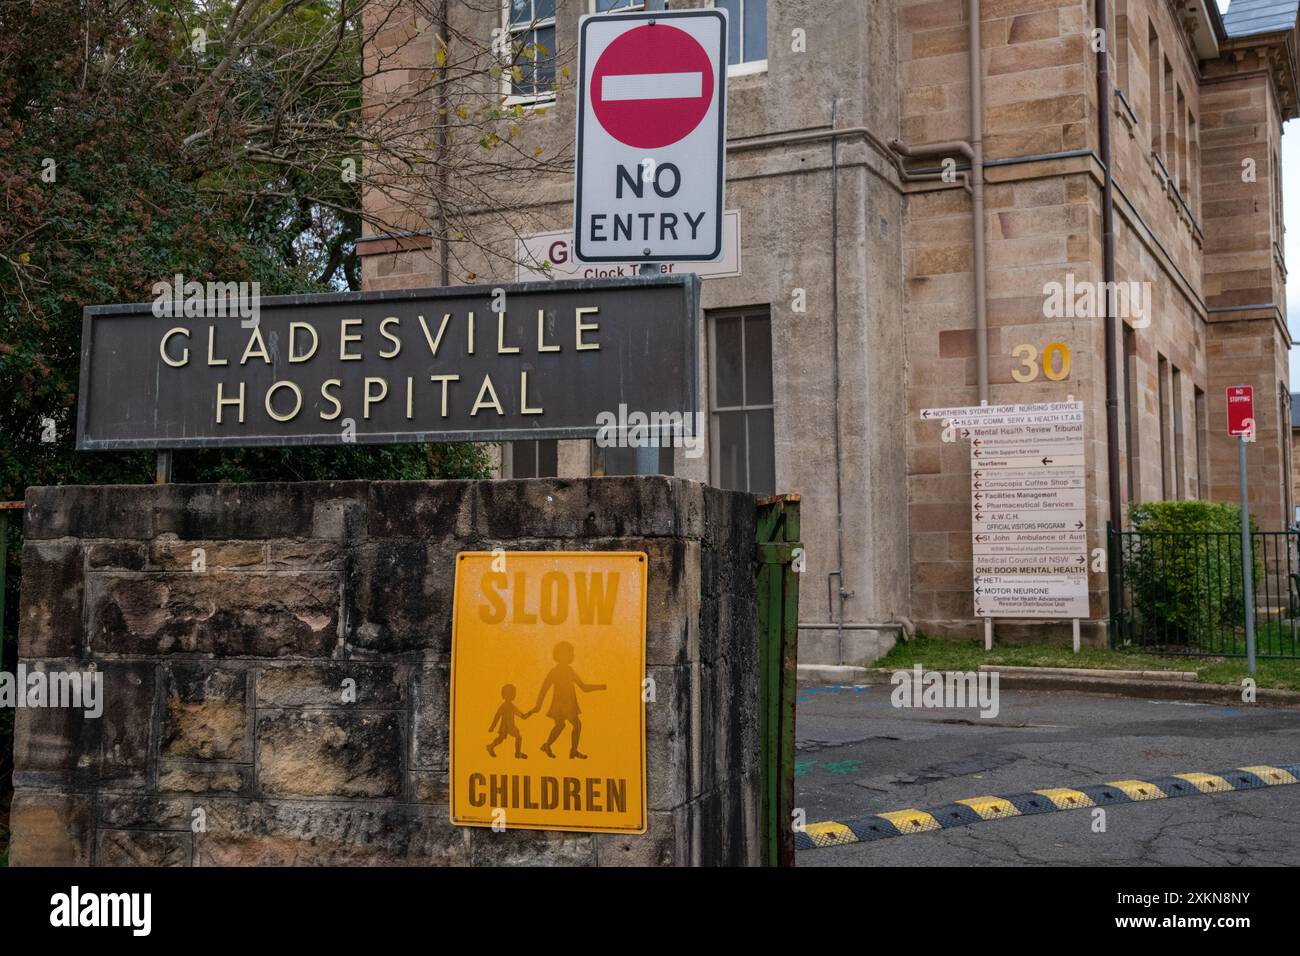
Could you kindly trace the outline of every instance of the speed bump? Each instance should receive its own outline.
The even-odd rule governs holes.
[[[989,820],[1123,803],[1232,792],[1300,783],[1300,764],[1250,766],[1217,773],[1185,773],[1152,778],[1148,780],[1124,779],[1076,788],[1049,788],[1007,796],[984,796],[969,798],[927,810],[909,809],[881,813],[846,822],[829,821],[808,825],[795,833],[796,849],[813,849],[961,827]]]

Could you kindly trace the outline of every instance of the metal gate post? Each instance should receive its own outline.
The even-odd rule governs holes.
[[[798,574],[793,567],[800,545],[799,495],[789,494],[757,501],[757,582],[760,672],[760,696],[761,834],[764,866],[792,866],[794,862],[794,832],[792,828],[794,804],[795,712],[797,685]]]

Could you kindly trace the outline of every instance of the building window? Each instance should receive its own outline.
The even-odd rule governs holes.
[[[1149,98],[1148,115],[1151,152],[1158,156],[1162,149],[1162,123],[1161,116],[1162,104],[1160,63],[1161,59],[1159,39],[1153,27],[1149,23],[1148,34],[1148,62]]]
[[[1185,125],[1186,119],[1189,115],[1181,85],[1176,85],[1176,107],[1173,119],[1176,135],[1177,164],[1178,168],[1177,185],[1185,200],[1189,189],[1190,179],[1190,172],[1188,152],[1188,132]]]
[[[1272,174],[1271,178],[1273,197],[1273,225],[1275,241],[1279,248],[1284,247],[1284,234],[1283,201],[1281,181],[1282,172],[1278,153],[1274,152],[1272,156]]]
[[[1157,392],[1158,408],[1159,444],[1161,460],[1161,490],[1163,500],[1173,499],[1172,478],[1172,463],[1169,430],[1170,425],[1168,376],[1169,372],[1169,364],[1165,356],[1158,354],[1157,369]]]
[[[1188,131],[1190,162],[1190,173],[1187,198],[1192,210],[1193,217],[1199,224],[1200,218],[1200,210],[1199,205],[1200,191],[1199,187],[1200,169],[1199,135],[1195,116],[1189,111],[1188,116]]]
[[[710,375],[712,419],[711,440],[714,484],[725,489],[746,491],[756,495],[771,495],[775,489],[775,452],[770,311],[765,309],[712,314],[709,321],[711,368]]]
[[[558,440],[552,440],[518,441],[509,443],[507,454],[503,456],[503,461],[508,464],[509,472],[507,476],[514,479],[558,477]]]
[[[593,442],[591,471],[592,477],[611,476],[660,475],[674,475],[674,451],[671,445],[671,431],[665,431],[660,440],[661,447],[602,447]]]
[[[1172,415],[1175,488],[1173,498],[1180,499],[1186,498],[1184,443],[1185,445],[1182,374],[1180,369],[1174,367],[1172,371]]]
[[[1197,386],[1194,390],[1195,435],[1197,471],[1197,488],[1198,498],[1208,500],[1209,494],[1208,479],[1209,473],[1207,443],[1206,439],[1208,424],[1207,417],[1205,392]]]
[[[1115,14],[1115,37],[1113,54],[1116,66],[1116,86],[1127,95],[1129,91],[1129,26],[1127,12],[1127,0],[1118,0],[1114,7]]]
[[[728,46],[729,73],[759,72],[767,67],[767,0],[714,0],[714,7],[727,10],[729,23]]]
[[[1172,67],[1167,57],[1163,57],[1163,89],[1165,100],[1163,105],[1157,104],[1157,108],[1163,109],[1164,137],[1163,159],[1169,179],[1173,180],[1176,188],[1178,174],[1176,148],[1176,134],[1175,91]]]
[[[593,10],[597,13],[639,11],[653,11],[666,9],[666,0],[593,0]]]
[[[508,68],[505,80],[509,99],[515,102],[534,102],[553,99],[556,73],[556,37],[555,0],[504,0],[508,38]]]
[[[1126,324],[1123,328],[1125,393],[1124,400],[1127,465],[1127,488],[1130,505],[1140,500],[1139,430],[1138,413],[1138,360],[1136,334],[1132,327]],[[1122,516],[1111,516],[1117,527],[1122,525]]]

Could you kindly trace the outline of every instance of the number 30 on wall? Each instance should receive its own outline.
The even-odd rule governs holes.
[[[1069,377],[1071,365],[1071,352],[1065,344],[1058,342],[1051,342],[1041,352],[1041,374],[1051,381],[1061,381]],[[1038,349],[1030,344],[1020,344],[1014,347],[1011,354],[1020,362],[1020,368],[1013,368],[1011,373],[1014,380],[1019,383],[1028,383],[1036,380],[1040,374],[1040,357]]]

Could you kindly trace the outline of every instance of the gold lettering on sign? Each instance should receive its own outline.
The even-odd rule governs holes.
[[[224,359],[217,360],[214,355],[215,349],[215,326],[210,325],[208,331],[208,347],[207,364],[210,366],[223,366],[228,365],[228,360]]]
[[[289,342],[288,346],[289,354],[288,361],[293,364],[307,361],[316,353],[319,343],[318,335],[315,329],[311,324],[303,322],[291,322],[289,326]],[[304,355],[298,355],[296,345],[296,332],[301,329],[311,333],[312,343],[310,351]]]
[[[341,380],[334,378],[324,380],[320,389],[322,397],[333,404],[335,409],[332,414],[327,414],[322,411],[319,417],[323,420],[333,420],[338,418],[342,411],[342,406],[340,401],[336,397],[327,391],[330,387],[337,388],[341,387]]]
[[[598,350],[600,347],[598,343],[585,343],[582,334],[587,331],[599,331],[598,323],[583,323],[583,316],[598,314],[598,307],[580,307],[575,310],[576,344],[576,350]]]
[[[348,342],[359,342],[363,339],[361,334],[352,334],[347,331],[349,325],[363,325],[362,319],[341,320],[340,327],[340,360],[362,360],[362,355],[348,352],[347,348]]]
[[[496,413],[500,416],[505,414],[492,383],[490,375],[486,375],[470,414],[475,417],[480,409],[490,407],[495,409]],[[485,401],[484,395],[491,395],[491,401]]]
[[[190,333],[186,328],[172,328],[161,339],[159,350],[162,360],[171,367],[184,367],[189,361],[189,346],[183,347],[180,360],[174,360],[169,357],[167,350],[168,341],[174,335],[183,335],[188,342]]]
[[[381,358],[394,358],[400,353],[401,347],[401,341],[397,336],[387,331],[387,326],[391,323],[400,324],[400,319],[396,317],[386,317],[380,324],[380,334],[384,337],[393,342],[393,347],[391,351],[383,351],[381,350],[379,354]]]
[[[272,384],[265,394],[265,407],[268,415],[274,420],[280,422],[288,422],[297,416],[301,410],[303,397],[300,389],[294,382],[281,380]],[[291,412],[284,415],[276,414],[273,405],[273,397],[277,389],[283,387],[291,389],[295,397],[295,403]]]
[[[370,413],[371,405],[384,400],[388,392],[388,385],[385,379],[381,377],[365,377],[364,382],[363,417],[367,420],[371,417]],[[372,395],[371,386],[376,384],[383,388],[377,395]]]
[[[460,380],[459,374],[443,374],[441,375],[431,375],[429,380],[441,383],[441,410],[440,415],[444,418],[448,416],[448,384],[451,382],[456,382]]]
[[[216,397],[216,420],[217,424],[223,423],[223,406],[228,405],[236,405],[239,411],[238,422],[242,425],[245,420],[244,401],[245,383],[239,383],[238,399],[228,399],[224,397],[223,383],[218,382]],[[223,360],[222,364],[226,364]]]

